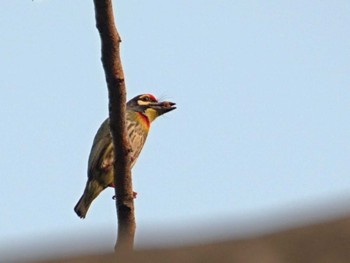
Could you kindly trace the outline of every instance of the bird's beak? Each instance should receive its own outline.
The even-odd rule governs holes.
[[[166,113],[171,111],[177,108],[175,107],[176,103],[171,102],[167,101],[164,101],[162,102],[153,103],[149,105],[150,107],[151,108],[157,111],[158,115],[159,116]]]

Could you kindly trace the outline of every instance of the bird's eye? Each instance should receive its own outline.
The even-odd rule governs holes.
[[[150,101],[150,98],[149,97],[148,97],[141,98],[145,101]]]

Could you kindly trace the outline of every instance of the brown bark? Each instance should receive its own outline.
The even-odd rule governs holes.
[[[116,252],[120,251],[131,251],[133,247],[134,237],[136,225],[135,224],[132,181],[131,178],[129,153],[130,149],[126,133],[125,113],[126,111],[126,90],[124,76],[120,56],[120,44],[121,40],[115,25],[112,4],[112,0],[94,0],[96,19],[96,26],[100,35],[102,47],[102,62],[108,87],[109,99],[109,108],[110,128],[112,136],[115,154],[114,175],[116,197],[116,203],[118,219],[118,236],[115,248]]]

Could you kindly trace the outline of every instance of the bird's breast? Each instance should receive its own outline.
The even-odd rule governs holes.
[[[131,166],[133,166],[141,151],[146,140],[149,129],[149,123],[145,120],[143,116],[139,115],[142,113],[134,112],[129,114],[128,113],[127,124],[127,132],[129,140],[130,145],[132,150],[131,154],[132,160]]]

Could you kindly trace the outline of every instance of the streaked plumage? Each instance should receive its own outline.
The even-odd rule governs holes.
[[[113,174],[114,154],[111,136],[109,128],[109,119],[106,119],[102,124],[97,133],[94,139],[88,162],[88,180],[83,194],[74,209],[79,217],[84,218],[92,202],[99,194],[102,191],[109,186],[113,186]],[[174,109],[175,103],[169,102],[158,102],[152,94],[142,94],[131,99],[127,104],[126,111],[127,133],[131,149],[131,168],[133,167],[142,149],[147,137],[151,122],[159,116]]]

